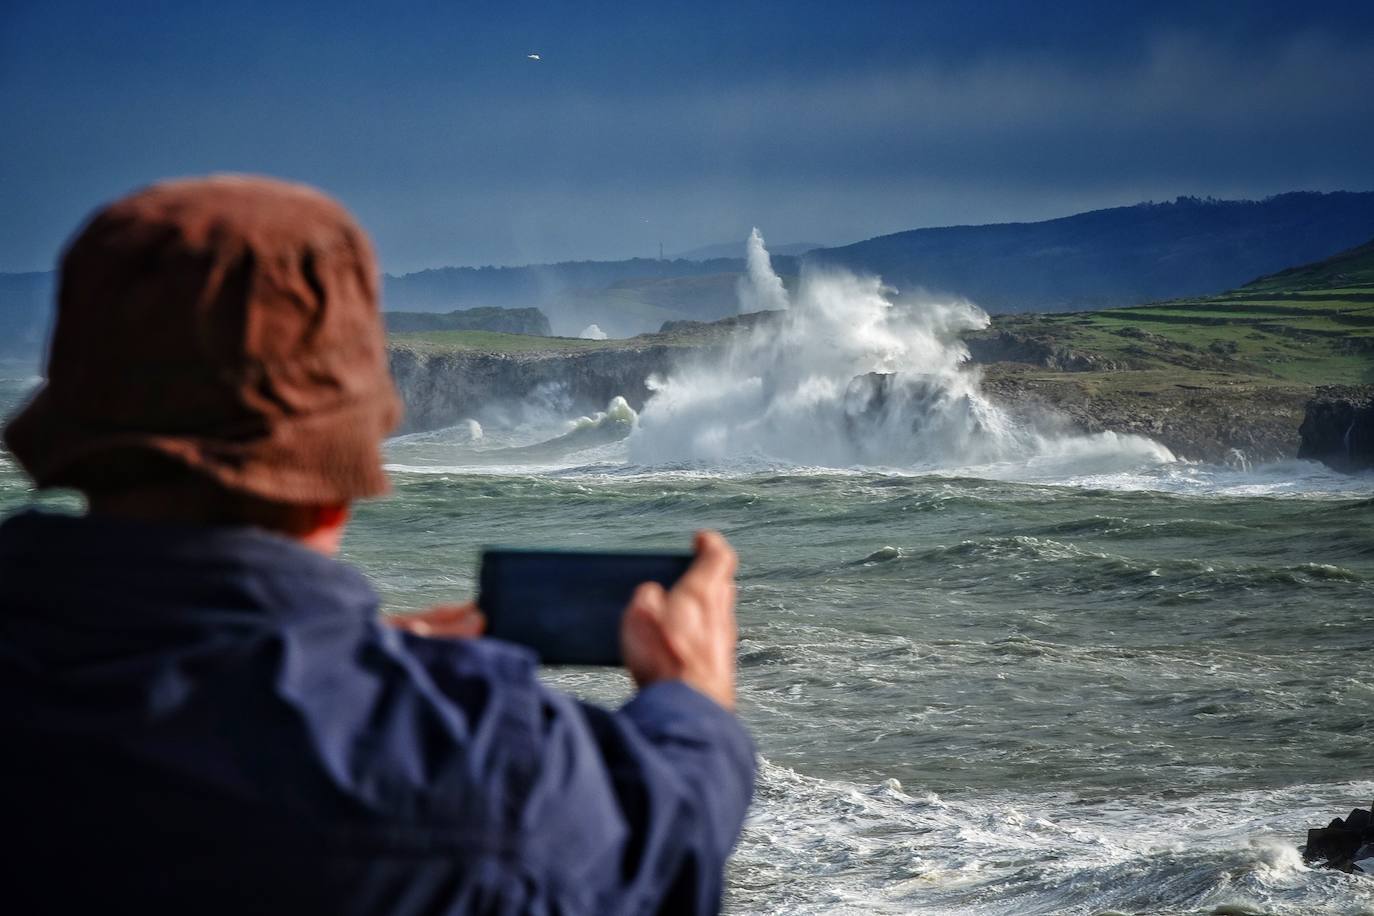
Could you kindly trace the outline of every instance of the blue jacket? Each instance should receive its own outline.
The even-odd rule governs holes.
[[[723,865],[739,833],[752,790],[755,763],[750,738],[734,716],[679,681],[655,684],[612,713],[541,686],[527,651],[493,641],[439,641],[405,635],[378,623],[378,599],[359,572],[281,538],[247,529],[176,527],[29,512],[0,524],[0,736],[0,909],[13,913],[131,911],[143,914],[526,914],[710,913],[720,909]]]

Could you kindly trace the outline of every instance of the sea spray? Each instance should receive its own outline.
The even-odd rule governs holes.
[[[740,286],[741,309],[770,308],[778,312],[734,339],[723,355],[683,365],[667,377],[650,380],[652,393],[629,444],[631,461],[642,464],[686,462],[722,463],[742,458],[838,468],[858,465],[930,468],[966,467],[1045,458],[1149,464],[1173,459],[1165,448],[1139,436],[1051,436],[1015,419],[981,394],[979,371],[969,365],[962,334],[987,326],[989,317],[971,302],[898,297],[878,279],[833,269],[804,268],[796,294],[790,297],[771,265],[761,236],[756,229],[749,238],[748,274]]]
[[[740,312],[745,313],[786,309],[788,305],[787,295],[783,283],[772,268],[771,259],[760,231],[754,227],[746,243],[746,275],[741,277],[737,285],[737,294]]]

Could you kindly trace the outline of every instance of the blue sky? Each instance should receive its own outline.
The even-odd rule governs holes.
[[[44,270],[93,206],[160,177],[230,170],[280,175],[321,185],[354,209],[375,238],[386,270],[650,255],[740,238],[757,224],[771,240],[838,243],[917,226],[1044,218],[1096,207],[1191,194],[1252,198],[1291,189],[1374,189],[1374,3],[878,3],[257,3],[0,1],[0,270]]]

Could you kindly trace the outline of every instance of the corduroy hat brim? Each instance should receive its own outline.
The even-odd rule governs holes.
[[[4,443],[39,488],[68,487],[91,491],[148,483],[170,465],[179,466],[218,485],[275,502],[306,505],[332,505],[385,494],[390,486],[382,467],[381,443],[400,418],[400,405],[389,388],[372,401],[341,404],[238,439],[102,430],[65,415],[46,389],[41,391],[10,421],[4,432]]]
[[[257,177],[221,176],[155,184],[99,211],[70,245],[63,258],[57,316],[44,387],[4,430],[5,444],[39,487],[68,486],[87,491],[155,481],[158,475],[181,468],[226,488],[281,503],[337,504],[386,492],[380,445],[400,419],[400,404],[390,377],[378,302],[379,280],[370,242],[342,205],[306,186]]]

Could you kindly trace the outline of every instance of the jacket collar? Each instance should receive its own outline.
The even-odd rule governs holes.
[[[354,568],[282,536],[251,527],[207,526],[145,522],[95,515],[73,516],[31,510],[19,513],[0,523],[0,597],[19,581],[52,594],[48,605],[72,606],[75,593],[93,593],[101,589],[145,592],[146,604],[195,608],[232,589],[236,608],[293,616],[346,611],[365,617],[375,614],[379,600],[365,577]]]

